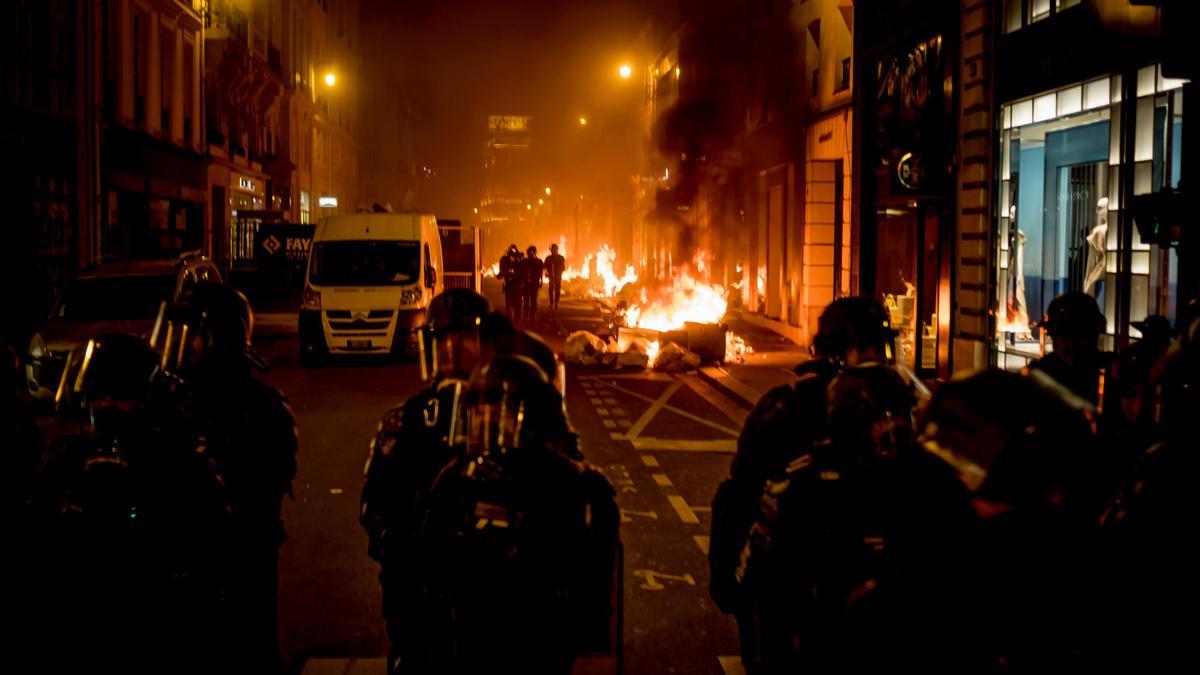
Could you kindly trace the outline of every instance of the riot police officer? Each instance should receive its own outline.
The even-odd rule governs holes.
[[[431,492],[417,550],[421,563],[417,571],[424,601],[420,631],[430,673],[514,672],[566,674],[581,652],[611,650],[609,621],[618,539],[619,515],[612,487],[598,470],[568,457],[556,444],[575,441],[554,389],[537,364],[522,356],[501,356],[475,370],[466,389],[456,434],[466,450],[442,470]]]
[[[1098,342],[1105,329],[1106,320],[1091,295],[1078,291],[1072,291],[1052,299],[1040,326],[1052,339],[1053,351],[1030,364],[1029,369],[1042,372],[1094,406],[1100,405],[1101,379],[1111,362],[1111,355],[1100,351]]]
[[[420,340],[431,344],[432,378],[424,389],[384,415],[370,450],[361,502],[360,522],[368,536],[368,554],[381,564],[380,578],[384,615],[391,644],[388,661],[389,673],[405,670],[423,646],[417,639],[419,625],[428,619],[416,612],[413,539],[420,517],[419,505],[438,471],[454,457],[456,450],[450,439],[452,421],[458,412],[464,382],[480,361],[483,346],[479,329],[492,311],[487,299],[467,289],[450,289],[432,299]]]
[[[729,476],[719,487],[713,501],[713,521],[709,553],[711,596],[721,611],[734,614],[739,626],[743,662],[749,672],[755,669],[759,641],[749,591],[741,583],[739,569],[742,551],[751,527],[759,513],[759,503],[766,480],[782,474],[790,462],[810,451],[813,445],[827,436],[826,389],[841,367],[885,361],[895,334],[886,311],[878,302],[866,297],[849,297],[835,300],[822,313],[811,350],[814,358],[796,367],[798,382],[771,390],[761,399],[744,424]]]
[[[966,496],[950,470],[918,449],[912,434],[913,389],[894,368],[876,362],[846,368],[829,384],[827,406],[829,437],[789,464],[783,475],[766,483],[761,512],[747,542],[744,575],[749,580],[760,630],[761,666],[765,672],[872,672],[905,663],[926,671],[938,670],[940,654],[920,631],[938,632],[935,620],[942,615],[948,588],[940,582],[941,566],[949,562],[948,547],[967,531],[971,518]]]
[[[1097,672],[1109,668],[1102,664],[1083,665],[1078,660],[1103,624],[1112,624],[1107,581],[1096,587],[1098,561],[1087,541],[1094,525],[1086,476],[1097,443],[1083,411],[1058,388],[1005,371],[991,370],[941,385],[924,414],[920,439],[925,449],[951,466],[969,494],[978,521],[971,536],[961,539],[969,555],[960,578],[960,625],[971,627],[952,636],[945,644],[960,644],[967,660],[959,672]]]
[[[158,358],[146,342],[133,334],[105,334],[88,341],[79,370],[63,375],[86,416],[86,433],[58,438],[44,456],[31,506],[36,534],[30,549],[36,563],[25,621],[35,627],[28,645],[43,670],[153,672],[169,662],[171,671],[210,672],[217,636],[216,615],[219,598],[219,547],[226,525],[227,503],[213,464],[196,448],[195,437],[174,418],[158,412],[171,407],[160,400]]]
[[[523,283],[524,275],[521,265],[523,259],[515,243],[509,246],[499,260],[499,272],[498,276],[502,281],[502,285],[505,301],[505,312],[511,320],[521,320],[523,313]]]
[[[174,309],[172,322],[167,330],[171,338],[164,347],[163,363],[179,363],[178,375],[185,381],[194,423],[226,486],[231,512],[230,534],[226,542],[224,629],[230,667],[256,673],[276,673],[282,669],[277,630],[278,567],[279,550],[286,537],[282,517],[282,499],[290,494],[296,471],[298,440],[294,416],[283,393],[256,377],[254,371],[266,368],[251,346],[253,312],[245,296],[230,286],[204,281],[194,286]]]

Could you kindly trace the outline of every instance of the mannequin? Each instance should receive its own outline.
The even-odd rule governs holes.
[[[1100,300],[1103,288],[1099,284],[1105,277],[1106,265],[1107,218],[1109,199],[1104,196],[1097,201],[1097,224],[1085,238],[1088,246],[1088,256],[1083,291]]]
[[[1026,240],[1025,233],[1016,227],[1016,207],[1014,203],[1010,208],[1009,250],[1009,262],[1007,271],[1006,298],[1006,325],[1020,336],[1028,335],[1028,314],[1026,298],[1024,272],[1024,247]],[[1019,325],[1024,327],[1018,331],[1013,328]]]

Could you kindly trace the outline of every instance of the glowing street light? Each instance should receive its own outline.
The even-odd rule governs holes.
[[[632,75],[632,67],[628,64],[623,64],[618,68],[618,73],[621,79],[630,79]]]
[[[539,205],[544,205],[544,199],[540,198],[539,197],[537,201]]]
[[[333,87],[336,83],[336,76],[334,72],[330,71],[326,72],[323,78],[325,85],[329,87]]]
[[[578,120],[580,126],[586,126],[588,123],[587,117],[581,116]]]
[[[547,196],[551,195],[551,189],[548,185],[547,187],[545,187],[544,191]]]

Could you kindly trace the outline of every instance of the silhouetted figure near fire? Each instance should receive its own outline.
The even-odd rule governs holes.
[[[521,261],[521,266],[523,285],[523,319],[530,321],[536,319],[538,293],[541,287],[544,273],[544,265],[541,259],[537,257],[536,247],[531,245],[527,249],[525,259]]]
[[[520,319],[523,313],[522,308],[523,286],[521,265],[523,260],[515,243],[510,245],[504,255],[500,258],[498,278],[502,281],[505,301],[505,311],[509,318],[515,321]]]
[[[562,279],[565,269],[565,257],[559,254],[559,248],[557,244],[550,244],[550,253],[545,260],[545,268],[548,279],[548,303],[550,308],[556,309],[559,305]]]

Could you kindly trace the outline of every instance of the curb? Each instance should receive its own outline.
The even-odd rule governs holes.
[[[736,403],[753,410],[761,396],[758,392],[738,380],[722,368],[709,366],[700,368],[695,371],[700,378],[732,399]]]

